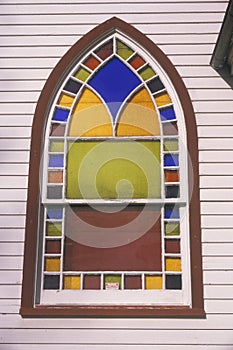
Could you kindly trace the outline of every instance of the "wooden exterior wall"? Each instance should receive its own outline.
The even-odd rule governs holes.
[[[233,91],[209,65],[210,60],[223,19],[228,2],[224,0],[184,0],[180,2],[173,0],[114,0],[69,0],[0,0],[0,99],[1,103],[0,114],[0,329],[0,350],[60,350],[146,349],[186,349],[229,350],[233,348],[233,162]],[[199,140],[203,264],[204,274],[204,291],[206,319],[174,319],[170,318],[128,319],[22,319],[19,313],[21,290],[29,155],[31,127],[36,104],[41,90],[52,69],[68,49],[84,34],[94,27],[112,16],[116,16],[133,25],[154,41],[172,61],[186,84],[195,109]]]

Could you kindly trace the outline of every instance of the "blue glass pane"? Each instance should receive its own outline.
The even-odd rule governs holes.
[[[169,107],[167,108],[161,109],[160,112],[160,116],[162,121],[171,120],[177,119],[176,118],[175,112],[173,107]]]
[[[63,155],[50,155],[49,160],[49,167],[59,167],[59,168],[64,166],[64,159]]]
[[[67,121],[69,113],[69,110],[65,110],[60,108],[55,108],[55,111],[52,119],[56,121],[63,121],[63,122]]]
[[[164,166],[179,166],[179,159],[178,155],[174,154],[173,155],[169,154],[166,154],[164,157]]]
[[[165,205],[164,211],[164,215],[166,219],[178,219],[179,217],[179,207],[175,207],[177,206],[170,204],[166,204],[168,205]]]
[[[47,211],[47,218],[50,219],[56,219],[61,220],[63,216],[63,209],[61,208],[48,208]]]
[[[179,211],[179,207],[178,207],[173,204],[166,204],[164,208],[164,215],[165,219],[179,219],[180,215]]]
[[[115,58],[110,61],[101,69],[90,79],[89,84],[92,87],[100,94],[104,101],[108,104],[114,120],[120,107],[122,103],[126,98],[141,82],[139,78],[123,63],[117,58]]]

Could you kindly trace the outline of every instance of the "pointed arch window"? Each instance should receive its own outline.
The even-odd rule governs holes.
[[[196,228],[195,239],[191,236],[192,232],[191,217],[199,222],[198,199],[197,187],[196,164],[192,168],[196,153],[188,149],[190,140],[187,124],[192,124],[194,120],[192,108],[186,91],[173,67],[161,51],[151,43],[148,50],[148,40],[140,33],[119,19],[115,18],[97,27],[96,34],[91,32],[72,48],[55,69],[43,91],[37,107],[33,129],[30,182],[28,203],[24,282],[21,313],[25,315],[35,314],[117,315],[170,315],[203,314],[201,277],[199,227]],[[193,280],[193,258],[195,254],[196,284]],[[33,147],[37,147],[40,159],[34,160]],[[33,271],[26,271],[29,258],[33,263]],[[31,205],[37,200],[33,213]],[[195,242],[196,248],[195,253],[192,246]],[[179,93],[183,88],[184,96]]]

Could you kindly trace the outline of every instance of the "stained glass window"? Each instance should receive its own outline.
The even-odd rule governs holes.
[[[158,306],[191,305],[189,238],[188,167],[184,114],[178,97],[172,83],[159,63],[140,46],[125,35],[116,31],[93,45],[69,68],[50,105],[46,127],[41,170],[41,197],[36,279],[36,302],[40,305],[107,305],[147,305]]]

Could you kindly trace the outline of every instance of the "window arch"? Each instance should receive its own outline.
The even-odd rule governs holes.
[[[121,20],[113,18],[98,27],[73,46],[53,71],[44,88],[37,106],[33,128],[27,220],[27,228],[22,306],[22,315],[39,314],[116,315],[203,314],[201,274],[199,208],[196,136],[196,129],[192,107],[186,89],[174,68],[162,52],[143,35]],[[29,259],[35,263],[33,272],[26,269]]]

